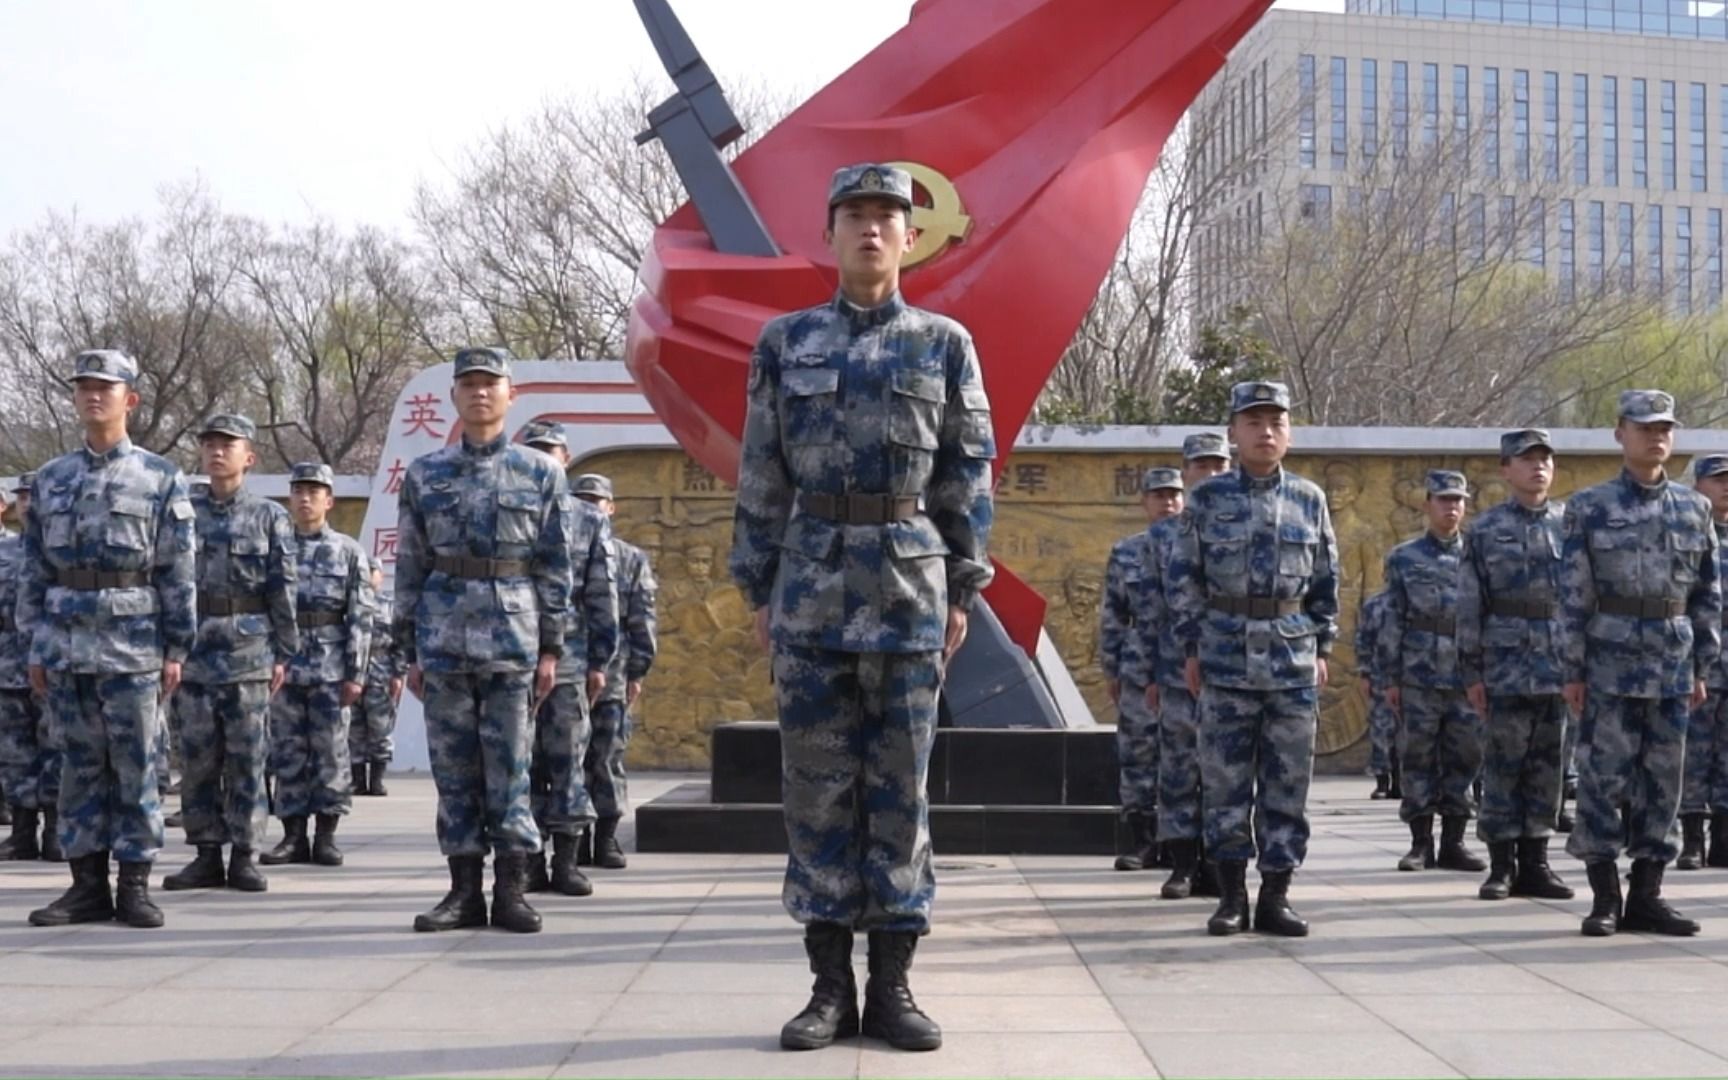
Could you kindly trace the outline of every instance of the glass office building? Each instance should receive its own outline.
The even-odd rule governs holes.
[[[1346,11],[1351,14],[1390,15],[1432,19],[1461,20],[1533,27],[1590,30],[1728,41],[1728,4],[1717,0],[1551,0],[1547,2],[1526,2],[1522,0],[1347,0]]]

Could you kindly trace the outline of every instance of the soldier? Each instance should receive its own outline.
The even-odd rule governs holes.
[[[1464,474],[1448,470],[1429,470],[1426,479],[1427,532],[1389,551],[1385,566],[1387,609],[1375,662],[1390,706],[1401,719],[1399,747],[1403,772],[1400,817],[1411,828],[1412,848],[1398,863],[1399,870],[1414,871],[1436,866],[1461,871],[1480,871],[1487,865],[1465,846],[1465,832],[1475,808],[1472,788],[1482,768],[1482,723],[1465,698],[1456,645],[1456,622],[1462,523],[1468,492]],[[1437,858],[1432,828],[1437,813],[1443,818],[1441,843]]]
[[[528,856],[527,892],[552,890],[572,897],[592,894],[592,883],[578,867],[577,849],[596,817],[585,782],[584,764],[591,738],[591,709],[606,685],[606,669],[618,649],[618,602],[610,554],[611,522],[599,508],[585,502],[574,502],[570,530],[572,587],[568,632],[553,691],[538,707],[533,758],[530,769],[531,803],[542,838],[552,837],[553,855],[550,876],[542,853]],[[522,442],[551,456],[566,471],[570,460],[563,424],[539,420],[525,429]]]
[[[1675,865],[1681,870],[1728,867],[1728,666],[1719,654],[1704,668],[1709,699],[1691,715],[1686,734],[1683,787],[1679,811],[1684,843]],[[1722,543],[1728,535],[1728,455],[1716,454],[1699,457],[1693,467],[1694,487],[1710,501],[1715,532],[1718,540],[1720,578]],[[1708,855],[1705,849],[1706,821],[1709,826]]]
[[[452,398],[464,428],[461,441],[412,462],[400,490],[394,638],[408,669],[408,686],[425,704],[428,743],[438,796],[437,833],[450,869],[451,889],[433,909],[416,917],[415,930],[430,932],[485,925],[488,915],[482,884],[486,851],[496,851],[491,924],[515,932],[538,932],[542,920],[524,898],[527,858],[541,850],[541,837],[531,811],[528,774],[534,735],[533,704],[551,694],[566,640],[571,589],[570,538],[574,513],[563,470],[547,455],[510,442],[504,425],[513,394],[508,351],[496,347],[460,350],[454,361]]]
[[[351,709],[348,740],[354,795],[381,797],[388,795],[385,778],[388,765],[393,756],[393,736],[406,670],[394,645],[392,596],[385,590],[386,581],[381,562],[376,557],[368,559],[374,602],[369,637],[369,647],[365,688],[361,698]]]
[[[1110,699],[1117,708],[1116,743],[1119,768],[1119,805],[1132,839],[1133,850],[1118,857],[1114,865],[1117,871],[1152,869],[1158,865],[1158,765],[1159,735],[1155,707],[1147,702],[1147,688],[1153,683],[1146,631],[1151,627],[1146,611],[1150,528],[1181,511],[1184,488],[1180,471],[1172,468],[1151,468],[1142,475],[1140,503],[1148,526],[1115,543],[1108,557],[1100,616],[1098,655]]]
[[[1565,643],[1564,696],[1582,722],[1579,741],[1582,751],[1576,825],[1566,850],[1585,862],[1594,902],[1581,927],[1585,936],[1610,936],[1622,928],[1682,936],[1698,933],[1700,925],[1676,912],[1661,896],[1662,878],[1678,850],[1673,835],[1680,800],[1688,712],[1705,704],[1707,672],[1720,656],[1722,602],[1718,583],[1717,542],[1708,498],[1669,480],[1663,468],[1673,449],[1673,397],[1655,389],[1621,393],[1615,436],[1622,447],[1624,469],[1618,477],[1574,495],[1565,509],[1561,595]],[[1616,860],[1623,849],[1633,857],[1630,886],[1623,902]]]
[[[593,863],[607,869],[623,869],[627,862],[616,835],[619,822],[628,805],[624,755],[631,735],[630,713],[641,693],[642,684],[655,659],[657,648],[657,583],[646,552],[613,534],[611,542],[612,563],[617,586],[620,629],[618,648],[608,671],[601,698],[593,708],[592,736],[584,762],[586,782],[597,817],[592,848],[585,848]],[[611,520],[617,510],[610,479],[598,474],[586,474],[577,478],[572,490],[577,498],[599,508]]]
[[[150,868],[164,841],[153,753],[161,701],[177,689],[196,631],[193,517],[184,475],[171,462],[134,446],[126,434],[127,417],[138,405],[136,362],[118,351],[104,350],[78,354],[71,377],[75,410],[84,428],[85,446],[48,463],[37,472],[24,537],[24,571],[15,614],[29,641],[29,678],[33,690],[46,697],[52,733],[64,755],[58,804],[60,837],[74,882],[63,896],[29,915],[32,925],[49,926],[115,919],[134,927],[160,927],[164,915],[148,896]],[[118,890],[110,893],[109,854],[119,860]]]
[[[1481,514],[1464,534],[1458,588],[1456,645],[1460,672],[1470,705],[1486,727],[1482,804],[1477,833],[1490,849],[1490,873],[1478,895],[1492,901],[1514,895],[1568,900],[1574,893],[1549,867],[1547,850],[1555,826],[1562,785],[1562,744],[1567,721],[1562,697],[1562,662],[1558,599],[1563,506],[1549,499],[1555,464],[1548,432],[1527,428],[1501,437],[1501,474],[1512,496]]]
[[[296,569],[292,528],[286,511],[276,503],[243,490],[246,474],[257,462],[252,447],[257,428],[246,416],[226,414],[208,418],[198,436],[201,466],[210,482],[193,487],[199,621],[196,642],[185,664],[183,681],[171,704],[180,732],[183,765],[182,800],[188,840],[197,847],[196,860],[162,882],[169,891],[227,886],[245,892],[265,892],[268,883],[254,863],[254,853],[263,839],[267,816],[264,780],[269,754],[267,724],[271,696],[280,689],[301,640],[296,623]],[[232,845],[228,866],[224,869],[222,845]]]
[[[1158,837],[1171,852],[1172,872],[1159,892],[1165,899],[1218,895],[1215,865],[1201,857],[1202,809],[1198,703],[1185,684],[1185,655],[1174,636],[1168,596],[1171,582],[1167,572],[1180,522],[1179,512],[1153,525],[1147,534],[1147,561],[1143,585],[1145,596],[1144,645],[1152,677],[1145,691],[1146,704],[1156,713],[1160,746],[1158,780]],[[1227,440],[1221,433],[1201,432],[1184,439],[1182,481],[1189,491],[1228,469],[1230,462]]]
[[[869,966],[861,1030],[902,1050],[938,1048],[942,1032],[913,1001],[907,978],[919,936],[929,930],[933,885],[926,782],[943,671],[965,637],[970,607],[993,573],[985,552],[993,515],[990,477],[995,448],[987,398],[970,334],[950,319],[908,306],[899,292],[900,265],[913,245],[911,177],[900,167],[864,164],[839,169],[831,181],[826,238],[839,264],[840,288],[832,302],[775,319],[764,328],[752,359],[731,564],[732,577],[754,610],[757,638],[770,649],[783,751],[783,801],[790,853],[782,902],[805,930],[805,948],[816,980],[810,1002],[781,1032],[782,1047],[807,1050],[856,1033],[860,1026],[851,956],[855,930],[869,932]]]
[[[60,783],[60,756],[50,736],[48,718],[37,695],[31,691],[26,668],[29,642],[16,620],[16,602],[23,575],[24,552],[22,535],[0,533],[0,776],[11,813],[9,838],[0,847],[0,860],[25,861],[65,861],[58,834],[56,802]],[[15,494],[18,521],[23,522],[28,514],[33,473],[19,478]]]
[[[1176,640],[1186,656],[1185,681],[1200,705],[1200,737],[1205,843],[1219,867],[1221,902],[1207,925],[1211,935],[1232,935],[1250,927],[1245,867],[1258,849],[1262,883],[1252,922],[1261,931],[1287,936],[1306,936],[1309,925],[1290,908],[1287,887],[1305,857],[1310,830],[1305,804],[1311,777],[1318,702],[1337,630],[1338,598],[1337,547],[1324,494],[1318,486],[1281,468],[1291,441],[1289,389],[1280,383],[1244,382],[1232,387],[1229,432],[1241,464],[1193,490],[1179,526],[1166,574]]]
[[[329,465],[304,461],[293,466],[290,475],[290,508],[293,520],[300,647],[288,663],[285,683],[271,702],[269,720],[272,765],[276,780],[275,808],[284,825],[284,838],[261,859],[265,865],[306,864],[341,866],[345,858],[334,839],[340,819],[351,811],[352,797],[347,710],[362,697],[367,668],[373,605],[369,559],[356,540],[328,526],[328,515],[334,504],[334,477]],[[316,817],[316,833],[309,844],[307,833],[308,817]]]
[[[1369,704],[1370,770],[1377,780],[1369,799],[1403,798],[1397,755],[1398,716],[1386,699],[1383,677],[1378,673],[1374,659],[1379,637],[1384,631],[1388,599],[1383,589],[1369,597],[1363,604],[1358,616],[1354,648],[1363,693]]]

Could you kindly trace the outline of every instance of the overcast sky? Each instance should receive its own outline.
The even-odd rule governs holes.
[[[488,130],[529,114],[544,100],[600,91],[636,73],[661,70],[629,0],[493,0],[485,4],[434,0],[0,0],[0,235],[36,222],[50,206],[100,221],[151,213],[159,186],[200,176],[229,210],[276,220],[304,219],[315,212],[346,221],[402,227],[416,181],[443,175],[459,150]],[[850,66],[902,23],[910,3],[844,4],[827,0],[675,0],[675,8],[723,82],[732,77],[813,90]],[[1343,0],[1280,0],[1280,6],[1341,11]]]

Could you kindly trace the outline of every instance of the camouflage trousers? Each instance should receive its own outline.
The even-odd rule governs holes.
[[[158,793],[154,752],[160,720],[160,672],[90,675],[50,671],[47,709],[63,755],[58,803],[60,839],[69,860],[109,850],[121,862],[152,862],[164,844],[164,830]]]
[[[194,845],[232,844],[236,849],[251,850],[261,846],[267,821],[267,803],[264,783],[269,754],[267,723],[271,696],[267,679],[225,684],[182,683],[173,699],[172,717],[180,730],[184,766],[181,805],[187,841]]]
[[[1579,775],[1579,760],[1581,755],[1579,749],[1581,718],[1572,714],[1568,708],[1562,748],[1563,776],[1565,780],[1576,782]]]
[[[1159,742],[1158,771],[1158,836],[1159,840],[1198,839],[1202,836],[1202,782],[1199,743],[1199,705],[1186,689],[1163,686],[1159,690],[1160,698],[1157,727]]]
[[[1682,792],[1679,810],[1680,814],[1728,814],[1728,689],[1711,686],[1706,704],[1691,713],[1686,735]]]
[[[1159,717],[1145,702],[1145,686],[1122,682],[1120,691],[1116,740],[1119,769],[1119,800],[1122,810],[1150,815],[1156,812],[1158,804],[1159,747]]]
[[[393,734],[397,720],[397,705],[389,693],[388,680],[379,681],[367,680],[362,698],[350,708],[348,743],[350,759],[354,762],[389,762],[393,757]]]
[[[633,720],[624,701],[613,699],[600,701],[592,708],[592,732],[584,762],[586,786],[597,818],[612,819],[622,817],[628,807],[628,797],[625,754],[633,729]]]
[[[557,684],[541,704],[537,714],[529,779],[532,813],[542,836],[557,834],[578,835],[596,819],[586,786],[583,764],[589,747],[591,724],[584,681]]]
[[[531,811],[529,792],[529,769],[535,726],[531,717],[533,670],[480,673],[425,673],[424,678],[424,708],[431,767],[438,795],[437,834],[443,856],[485,856],[490,850],[538,852],[542,841]]]
[[[1482,768],[1484,750],[1481,720],[1469,706],[1463,691],[1409,686],[1402,688],[1402,718],[1398,746],[1403,796],[1399,817],[1406,823],[1419,816],[1471,817],[1476,807],[1472,788]]]
[[[1498,696],[1490,697],[1482,774],[1483,796],[1477,831],[1479,838],[1488,843],[1553,836],[1562,792],[1562,751],[1567,718],[1564,702],[1558,695],[1534,696]]]
[[[928,820],[927,779],[943,670],[939,653],[851,653],[777,644],[772,662],[782,744],[782,791],[789,855],[782,899],[787,912],[800,923],[831,922],[863,930],[928,931],[935,888]]]
[[[341,683],[298,684],[284,684],[272,700],[269,709],[270,767],[275,779],[275,810],[279,817],[348,814],[352,804],[352,781],[348,747],[348,713],[340,703]]]
[[[1318,690],[1311,688],[1271,691],[1245,691],[1205,685],[1199,701],[1200,721],[1199,736],[1205,847],[1217,861],[1252,860],[1258,851],[1258,868],[1263,871],[1292,870],[1302,866],[1311,830],[1305,807],[1311,780],[1318,709]]]
[[[175,771],[184,772],[178,723],[172,708],[166,703],[161,710],[154,743],[154,753],[159,791],[166,791],[170,784],[171,773]]]
[[[1377,775],[1390,775],[1394,770],[1394,760],[1399,729],[1399,720],[1397,714],[1386,700],[1383,693],[1377,689],[1369,697],[1368,731],[1370,747],[1370,771]]]
[[[8,802],[15,807],[40,810],[56,803],[60,784],[60,754],[52,738],[47,714],[29,689],[0,689],[0,786]]]
[[[1685,698],[1629,698],[1590,690],[1587,694],[1579,739],[1582,748],[1575,828],[1567,842],[1567,852],[1588,862],[1615,859],[1623,851],[1632,858],[1671,862],[1678,854],[1676,822],[1680,803],[1689,710]]]

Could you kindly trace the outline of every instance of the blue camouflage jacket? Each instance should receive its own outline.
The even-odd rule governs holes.
[[[1465,528],[1460,568],[1457,616],[1457,651],[1464,686],[1482,682],[1491,696],[1541,696],[1561,693],[1563,681],[1563,635],[1559,604],[1564,505],[1553,500],[1529,510],[1513,498],[1480,514]]]
[[[1667,479],[1646,487],[1623,471],[1619,476],[1574,495],[1565,508],[1561,579],[1566,681],[1585,683],[1590,691],[1639,698],[1684,697],[1691,693],[1694,679],[1703,678],[1720,656],[1722,605],[1718,576],[1718,542],[1707,498]],[[1638,615],[1622,613],[1630,603],[1654,605]],[[1671,604],[1672,614],[1658,607]]]
[[[1387,556],[1385,564],[1385,592],[1387,604],[1374,665],[1385,686],[1462,690],[1464,686],[1459,670],[1456,637],[1459,565],[1464,546],[1460,536],[1442,539],[1429,532],[1395,547]]]
[[[266,613],[208,614],[199,617],[197,640],[182,672],[185,681],[208,684],[225,684],[270,678],[275,663],[287,663],[300,649],[300,636],[296,623],[297,599],[297,561],[292,527],[287,512],[275,502],[241,490],[227,500],[217,500],[206,484],[195,485],[190,498],[194,509],[198,598],[200,603],[235,598],[264,601]]]
[[[0,532],[0,689],[17,690],[28,688],[27,658],[28,638],[19,631],[16,615],[17,598],[23,566],[23,543],[21,535]]]
[[[1142,530],[1117,542],[1112,548],[1107,563],[1103,596],[1100,609],[1099,654],[1101,668],[1108,679],[1120,681],[1130,687],[1146,687],[1152,676],[1147,636],[1155,636],[1156,631],[1147,618],[1147,566],[1150,561],[1148,530]]]
[[[993,576],[986,552],[993,516],[991,465],[996,453],[988,402],[971,336],[954,320],[906,305],[898,294],[879,307],[863,310],[838,294],[831,303],[783,316],[765,326],[752,358],[730,566],[732,577],[753,607],[770,606],[775,641],[849,652],[916,652],[942,649],[948,606],[968,607]],[[922,499],[922,513],[886,524],[841,524],[804,511],[798,495],[889,495]]]
[[[1389,599],[1385,591],[1380,591],[1366,598],[1359,611],[1353,644],[1358,675],[1369,679],[1377,690],[1386,684],[1376,664],[1376,653],[1380,646],[1380,637],[1385,631]]]
[[[582,681],[590,671],[605,671],[619,649],[620,606],[610,545],[611,535],[610,519],[598,508],[584,500],[572,499],[571,565],[573,582],[565,647],[558,666],[559,683]]]
[[[622,619],[620,646],[608,671],[608,681],[601,700],[625,702],[628,683],[643,680],[651,669],[657,653],[657,584],[646,551],[613,536],[612,545],[617,573],[619,607]]]
[[[407,668],[396,647],[394,637],[394,611],[393,594],[374,592],[373,611],[370,628],[367,674],[367,685],[386,685],[391,679],[405,677]]]
[[[1147,534],[1147,557],[1143,567],[1144,627],[1141,631],[1142,643],[1153,678],[1161,687],[1185,689],[1185,650],[1176,638],[1170,598],[1172,581],[1169,570],[1181,524],[1179,516],[1171,516],[1151,526]]]
[[[365,685],[373,620],[373,596],[369,561],[360,545],[352,538],[327,526],[313,533],[294,532],[297,561],[297,616],[301,623],[301,646],[288,665],[287,681],[297,686],[349,682]],[[308,625],[316,619],[321,625]]]
[[[30,638],[29,662],[54,671],[85,674],[142,673],[159,670],[165,661],[183,662],[194,644],[196,629],[193,512],[184,475],[175,465],[124,440],[100,455],[84,447],[53,460],[37,470],[24,536],[24,570],[16,609],[17,621]],[[141,574],[144,584],[85,590],[59,583],[76,572]]]

